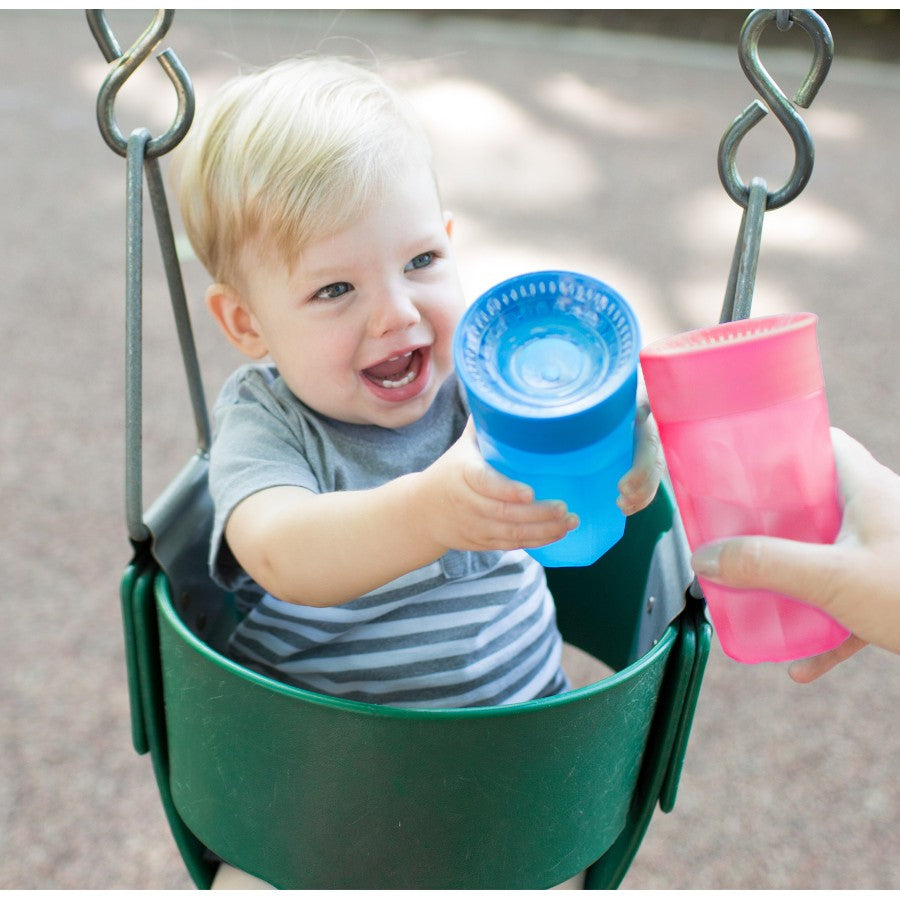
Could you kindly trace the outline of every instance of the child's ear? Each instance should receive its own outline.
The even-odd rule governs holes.
[[[444,226],[448,237],[452,238],[452,234],[454,222],[453,216],[451,212],[445,210],[444,215]]]
[[[230,343],[247,356],[254,359],[260,359],[268,353],[268,348],[264,339],[260,333],[255,318],[245,302],[233,288],[224,284],[213,284],[208,289],[206,295],[206,305],[213,317],[217,322]]]

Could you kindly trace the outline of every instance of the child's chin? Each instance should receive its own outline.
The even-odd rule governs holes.
[[[411,398],[403,402],[387,404],[383,402],[377,404],[377,408],[372,411],[373,423],[386,428],[401,428],[419,421],[428,411],[434,400],[437,392],[434,386],[428,385],[421,391]]]
[[[413,401],[409,401],[396,408],[385,410],[374,417],[378,420],[373,423],[386,428],[401,428],[413,424],[421,419],[427,412],[433,399],[429,391],[416,397]]]

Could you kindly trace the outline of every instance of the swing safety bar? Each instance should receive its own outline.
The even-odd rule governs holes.
[[[125,502],[128,533],[135,545],[145,543],[151,538],[144,517],[142,481],[142,350],[143,180],[145,174],[164,265],[196,428],[198,454],[207,455],[211,441],[211,430],[193,332],[158,158],[176,147],[191,126],[196,105],[191,79],[171,48],[163,51],[156,57],[175,89],[178,103],[175,118],[166,132],[154,138],[146,128],[135,129],[127,140],[122,135],[115,120],[115,102],[119,89],[159,44],[171,25],[175,11],[158,10],[152,23],[127,51],[123,52],[108,23],[104,10],[87,10],[86,15],[90,29],[110,67],[97,96],[97,120],[103,138],[113,151],[127,159],[126,218],[126,347],[125,374],[126,414],[125,441],[126,469]]]
[[[804,108],[809,107],[829,72],[834,53],[834,44],[830,30],[822,18],[812,10],[760,10],[750,13],[742,28],[739,39],[739,60],[746,77],[766,101],[791,138],[795,151],[794,167],[786,184],[777,191],[769,192],[765,180],[759,177],[752,178],[749,186],[744,184],[737,171],[736,157],[739,144],[752,128],[764,118],[768,111],[762,102],[755,100],[737,117],[723,135],[718,152],[718,169],[721,182],[731,198],[744,209],[720,318],[720,322],[744,319],[750,316],[765,211],[782,207],[798,196],[810,179],[814,162],[814,146],[807,127],[787,96],[775,82],[759,60],[759,38],[772,20],[781,31],[786,31],[795,23],[799,24],[813,39],[813,61],[806,77],[793,98],[793,103]]]

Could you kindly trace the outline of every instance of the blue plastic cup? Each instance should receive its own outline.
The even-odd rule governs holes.
[[[592,564],[623,536],[626,518],[616,505],[618,482],[633,463],[639,332],[636,317],[626,301],[608,285],[585,275],[562,271],[543,271],[518,276],[498,284],[476,300],[462,317],[454,336],[454,364],[467,395],[481,451],[487,461],[506,476],[532,486],[537,500],[562,500],[580,519],[579,527],[558,542],[527,551],[544,566],[580,566]]]

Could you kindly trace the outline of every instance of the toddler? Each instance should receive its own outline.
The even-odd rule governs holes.
[[[366,702],[418,708],[497,705],[550,696],[567,688],[554,609],[542,567],[523,550],[559,540],[579,524],[560,502],[535,502],[531,489],[501,476],[480,457],[450,349],[455,325],[466,308],[451,249],[452,222],[442,209],[427,139],[404,101],[377,74],[338,59],[291,60],[233,79],[218,92],[193,127],[180,152],[178,189],[183,219],[193,247],[215,282],[207,291],[207,306],[229,341],[251,360],[227,381],[215,406],[216,434],[211,452],[210,487],[215,507],[210,569],[217,582],[234,592],[244,617],[230,638],[229,653],[256,671],[309,690]],[[656,444],[642,425],[634,467],[620,482],[620,506],[628,514],[649,504],[660,481]]]

